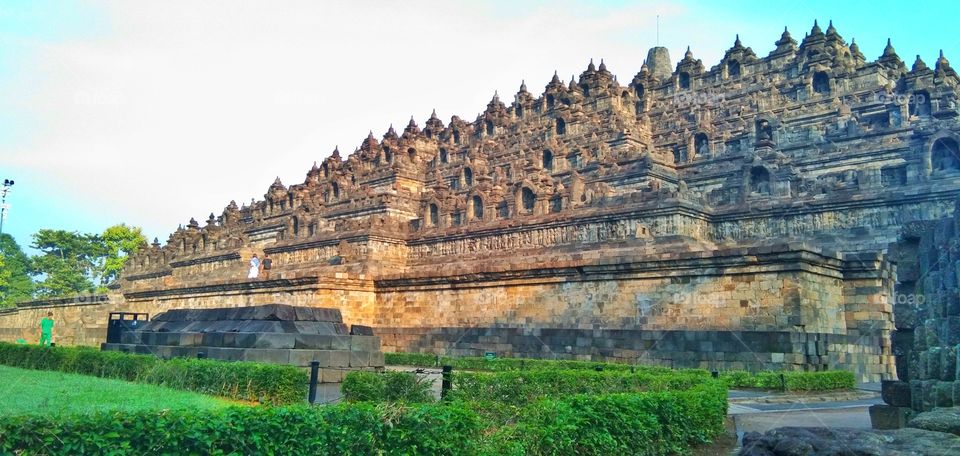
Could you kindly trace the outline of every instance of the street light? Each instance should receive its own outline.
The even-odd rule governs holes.
[[[6,197],[8,193],[15,182],[9,179],[4,179],[2,190],[0,194],[3,197],[0,197],[0,234],[2,234],[3,223],[6,218],[6,212],[8,207],[5,201]]]

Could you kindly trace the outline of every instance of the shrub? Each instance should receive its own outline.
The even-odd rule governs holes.
[[[855,376],[852,372],[844,371],[815,371],[811,372],[797,371],[774,372],[768,371],[756,373],[751,373],[743,371],[729,371],[721,373],[720,378],[731,388],[752,388],[774,390],[784,390],[784,382],[786,391],[799,391],[803,392],[851,389],[856,386]]]
[[[213,360],[183,359],[162,360],[152,356],[98,350],[87,347],[46,347],[0,343],[0,364],[29,369],[60,371],[144,383],[148,383],[237,399],[278,405],[295,403],[304,401],[307,395],[308,377],[306,372],[294,366],[255,363],[251,362],[226,362]]]
[[[237,407],[214,411],[101,412],[81,415],[0,417],[0,453],[85,454],[331,454],[357,455],[378,454],[448,454],[475,453],[483,423],[476,414],[464,407],[422,404],[410,406],[375,406],[371,404],[344,404],[324,407]]]
[[[385,364],[390,365],[400,365],[422,367],[436,367],[448,365],[456,369],[484,371],[558,370],[596,370],[598,367],[605,371],[625,371],[659,373],[674,372],[668,367],[605,362],[520,358],[497,358],[489,360],[483,357],[449,357],[426,353],[385,353]]]
[[[347,374],[341,386],[341,390],[346,400],[353,402],[363,401],[384,402],[393,402],[397,401],[410,402],[431,402],[433,398],[431,391],[433,381],[429,381],[414,374],[403,372],[393,372],[375,373],[359,371],[355,371]]]
[[[453,388],[446,396],[452,400],[489,400],[519,406],[544,398],[578,394],[599,394],[650,391],[659,391],[671,389],[684,390],[711,380],[709,374],[704,371],[679,371],[668,374],[655,374],[608,371],[601,372],[578,370],[569,371],[559,370],[545,370],[541,371],[514,371],[487,373],[483,372],[453,372]]]
[[[652,392],[630,394],[580,395],[557,399],[545,399],[528,405],[519,416],[516,426],[503,428],[489,439],[488,448],[489,453],[549,455],[616,454],[666,455],[687,453],[691,445],[706,443],[724,431],[724,420],[726,413],[726,390],[716,382],[709,382],[686,391]]]

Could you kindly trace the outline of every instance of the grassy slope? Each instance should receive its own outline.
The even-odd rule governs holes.
[[[85,412],[98,410],[185,409],[217,408],[237,404],[225,399],[151,385],[137,384],[124,381],[57,372],[30,370],[0,366],[0,415],[45,414],[65,412]]]

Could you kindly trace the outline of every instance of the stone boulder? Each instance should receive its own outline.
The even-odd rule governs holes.
[[[815,428],[797,427],[786,427],[770,430],[763,434],[755,432],[747,433],[743,438],[743,447],[738,454],[742,456],[891,456],[911,455],[950,456],[960,454],[960,437],[946,433],[921,429],[907,428],[889,431],[819,427]]]
[[[960,407],[950,407],[946,408],[938,408],[931,411],[919,413],[907,423],[909,427],[952,434],[960,436]],[[956,454],[960,454],[960,449],[959,447]]]

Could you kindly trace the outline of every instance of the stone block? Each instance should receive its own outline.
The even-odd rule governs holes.
[[[882,397],[885,403],[891,406],[900,407],[911,407],[911,391],[909,383],[902,381],[885,380],[881,382],[881,389]]]
[[[929,379],[939,380],[942,373],[941,365],[942,357],[941,353],[942,349],[939,347],[932,347],[926,352],[921,354],[922,358],[926,354],[926,378]]]
[[[344,370],[331,368],[329,369],[321,369],[319,373],[320,378],[320,382],[325,383],[338,383],[342,382],[345,374]]]
[[[368,352],[380,350],[380,338],[373,336],[350,336],[350,350],[355,351],[368,351]]]
[[[224,334],[217,332],[211,332],[209,333],[203,333],[201,340],[201,345],[209,347],[219,347],[223,346]]]
[[[956,377],[957,363],[957,346],[949,346],[943,348],[941,351],[941,372],[940,379],[946,381],[953,381],[959,379]]]
[[[351,359],[351,352],[347,351],[329,351],[330,356],[329,367],[349,367]]]
[[[922,380],[922,396],[921,411],[927,411],[931,410],[935,407],[934,390],[934,386],[938,383],[937,380]]]
[[[245,349],[239,348],[215,347],[204,347],[199,350],[207,352],[208,358],[226,361],[240,361],[244,360]]]
[[[333,350],[350,350],[350,336],[312,334],[297,334],[295,337],[295,348],[302,349]]]
[[[254,344],[254,348],[273,349],[294,349],[296,338],[294,334],[266,333],[262,333],[257,335],[256,340]]]
[[[916,411],[921,411],[923,408],[923,380],[912,380],[909,382],[911,391],[911,408]]]
[[[244,358],[245,361],[250,361],[280,364],[288,364],[290,357],[290,350],[286,349],[262,349],[252,348],[250,349],[245,349]]]
[[[366,336],[373,336],[374,332],[372,327],[363,325],[359,325],[353,324],[355,325],[351,325],[350,333],[351,335]]]
[[[937,381],[932,387],[931,392],[933,405],[936,407],[951,407],[954,405],[953,396],[954,384],[957,382]]]
[[[895,327],[899,330],[913,330],[918,324],[917,309],[915,305],[903,303],[905,304],[896,304],[893,306]]]
[[[378,351],[376,352],[372,352],[370,358],[370,366],[375,367],[381,367],[385,366],[385,357],[383,352]],[[958,381],[957,384],[960,384]]]
[[[960,316],[951,316],[943,318],[941,322],[941,327],[939,336],[942,346],[955,346],[960,343]]]
[[[914,415],[914,411],[908,407],[900,407],[888,405],[879,405],[870,405],[869,412],[871,423],[873,429],[897,429],[905,427],[907,423]]]
[[[295,349],[290,351],[290,364],[298,366],[309,366],[312,361],[317,361],[320,367],[329,367],[330,357],[329,351],[325,350],[317,350]]]
[[[366,367],[370,365],[370,352],[364,351],[351,351],[349,356],[350,360],[350,367]]]

